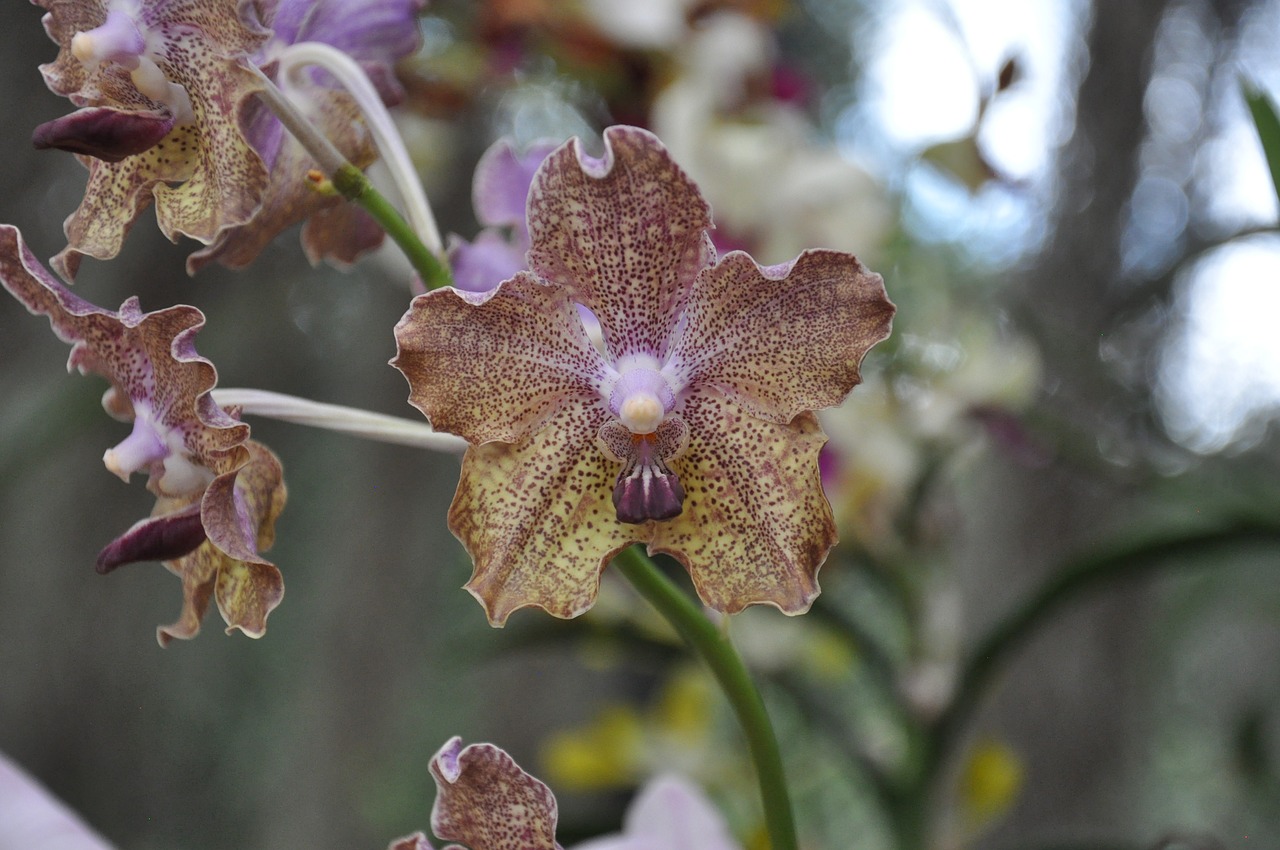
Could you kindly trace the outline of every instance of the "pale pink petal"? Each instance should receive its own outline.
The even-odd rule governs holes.
[[[15,850],[112,850],[112,845],[92,830],[71,810],[4,755],[0,753],[0,847]]]
[[[778,423],[787,423],[800,412],[838,405],[860,380],[859,364],[870,347],[888,336],[895,308],[887,299],[881,277],[868,271],[851,254],[815,249],[784,265],[761,269],[746,253],[733,252],[698,277],[685,309],[686,323],[673,347],[670,369],[689,385],[711,384],[757,415]]]
[[[635,353],[662,358],[694,276],[714,259],[714,250],[705,231],[711,226],[708,207],[695,186],[653,134],[634,127],[610,127],[604,134],[606,150],[604,159],[589,158],[576,138],[551,154],[538,171],[529,195],[530,268],[544,279],[567,286],[571,299],[586,306],[600,322],[607,350],[614,362]]]
[[[474,444],[495,440],[520,442],[563,407],[599,397],[599,388],[606,382],[609,369],[587,337],[577,313],[562,288],[545,286],[523,273],[488,293],[468,293],[448,288],[417,297],[395,330],[399,351],[392,364],[405,374],[411,388],[410,403],[424,413],[436,429],[460,435]]]
[[[545,784],[524,772],[506,752],[491,744],[474,744],[463,747],[460,739],[454,737],[432,759],[430,768],[437,785],[437,795],[431,818],[433,832],[446,840],[463,842],[473,850],[559,850],[554,838],[558,815],[555,798]]]
[[[509,140],[503,139],[493,144],[482,156],[477,164],[473,180],[472,195],[473,208],[478,222],[485,227],[512,227],[517,235],[516,241],[527,244],[526,203],[533,177],[543,160],[558,146],[554,143],[536,142],[521,153]]]
[[[595,436],[609,415],[600,402],[562,403],[556,415],[525,441],[515,444],[495,442],[469,447],[449,516],[449,527],[466,548],[476,566],[466,588],[482,603],[492,624],[501,626],[513,610],[534,605],[562,618],[577,616],[591,606],[597,594],[600,572],[616,552],[640,538],[642,529],[619,522],[610,496],[621,465],[603,455]]]
[[[713,609],[732,614],[751,604],[771,604],[788,614],[804,613],[818,594],[817,572],[836,539],[831,509],[822,491],[817,458],[826,438],[812,413],[805,412],[784,425],[757,418],[731,399],[708,387],[687,395],[680,411],[690,428],[687,451],[669,462],[687,492],[682,514],[668,522],[652,523],[651,552],[669,553],[688,568],[700,598]]]
[[[604,837],[573,846],[572,850],[741,850],[741,846],[732,839],[722,816],[696,786],[679,776],[666,774],[650,780],[628,807],[622,835]]]

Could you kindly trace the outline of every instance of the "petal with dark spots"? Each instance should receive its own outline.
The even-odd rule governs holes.
[[[434,833],[447,841],[461,841],[473,850],[559,850],[554,837],[559,813],[555,797],[546,785],[523,770],[505,751],[491,744],[481,743],[463,747],[460,738],[454,737],[431,760],[430,769],[437,786],[437,797],[432,809],[431,822]]]

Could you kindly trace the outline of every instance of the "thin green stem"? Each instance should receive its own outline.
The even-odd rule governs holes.
[[[639,548],[632,546],[617,555],[615,564],[632,585],[673,625],[689,645],[708,664],[733,708],[744,731],[756,769],[763,803],[765,819],[773,850],[797,850],[796,827],[778,742],[763,701],[743,662],[726,635],[709,620],[698,605],[669,580]]]
[[[430,290],[452,285],[453,281],[450,271],[425,245],[395,208],[373,185],[366,175],[348,161],[330,176],[335,189],[345,197],[359,205],[374,218],[392,240],[397,243],[421,278],[425,287]]]

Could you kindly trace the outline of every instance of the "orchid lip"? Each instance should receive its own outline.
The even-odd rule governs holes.
[[[677,477],[663,462],[654,449],[655,440],[652,435],[636,435],[633,439],[634,450],[633,459],[619,475],[612,496],[618,521],[630,524],[639,524],[650,520],[663,521],[672,519],[682,514],[685,492]]]

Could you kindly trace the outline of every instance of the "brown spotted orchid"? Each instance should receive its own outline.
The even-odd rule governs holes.
[[[825,439],[812,410],[838,404],[860,380],[859,364],[868,349],[888,335],[893,311],[880,279],[849,254],[814,249],[781,266],[761,267],[741,251],[715,259],[708,205],[655,136],[633,127],[607,129],[603,158],[587,156],[576,139],[553,152],[539,168],[528,197],[529,267],[486,294],[443,289],[418,297],[396,329],[399,351],[394,363],[410,381],[410,400],[436,427],[470,442],[448,521],[476,564],[468,586],[497,626],[519,607],[538,606],[559,617],[577,616],[593,604],[603,566],[620,550],[638,541],[683,563],[704,603],[726,613],[764,602],[792,614],[805,611],[818,593],[817,572],[836,538],[832,515],[819,483],[818,452]],[[583,328],[576,304],[598,317],[604,341],[597,350]]]
[[[455,736],[433,757],[430,768],[438,790],[431,817],[433,831],[445,840],[462,842],[473,850],[562,850],[555,838],[558,816],[557,800],[546,785],[523,770],[503,749],[488,743],[465,745]],[[675,775],[657,777],[648,783],[629,807],[623,833],[599,838],[575,846],[577,850],[738,850],[721,816],[695,787]],[[424,836],[419,833],[393,843],[390,850],[431,850]],[[457,845],[448,845],[444,850],[460,850]]]
[[[113,313],[81,299],[39,264],[13,226],[0,225],[0,283],[33,313],[47,315],[58,338],[73,345],[68,367],[101,375],[111,382],[102,404],[115,418],[132,422],[132,433],[103,456],[107,468],[127,481],[133,472],[146,472],[157,503],[152,516],[136,524],[102,550],[96,566],[104,573],[132,561],[160,560],[183,581],[184,606],[178,622],[158,629],[159,642],[194,637],[211,599],[215,600],[229,630],[239,629],[253,638],[263,635],[267,616],[283,598],[283,581],[277,568],[258,554],[272,544],[275,520],[284,506],[285,492],[279,460],[265,447],[248,439],[249,427],[219,407],[210,394],[218,378],[213,365],[195,352],[194,337],[205,322],[200,310],[184,305],[145,314],[134,297]]]
[[[75,276],[82,254],[104,259],[116,256],[130,227],[145,208],[154,201],[159,228],[175,242],[180,233],[208,244],[224,229],[246,223],[258,207],[267,181],[267,169],[244,135],[238,119],[243,102],[263,84],[245,60],[265,42],[269,33],[256,18],[256,5],[242,0],[33,0],[48,11],[43,19],[46,31],[61,49],[55,61],[40,67],[49,88],[82,108],[36,129],[35,145],[75,151],[90,171],[83,202],[64,224],[69,244],[53,263],[68,280]]]

